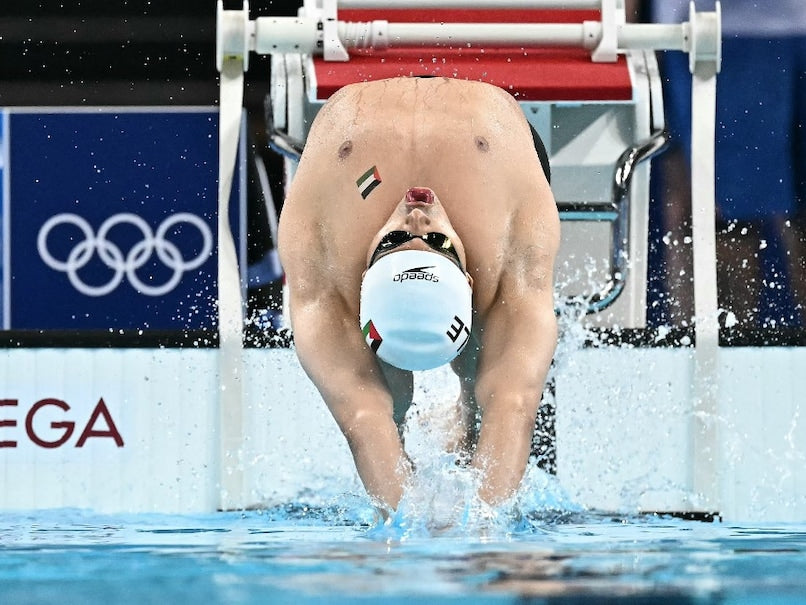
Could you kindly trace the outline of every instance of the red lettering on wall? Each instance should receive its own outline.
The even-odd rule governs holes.
[[[11,419],[0,419],[0,428],[5,427],[16,427],[18,421]],[[18,405],[18,400],[12,399],[2,399],[0,402],[0,407],[9,407]],[[14,448],[17,446],[17,442],[13,440],[4,440],[0,442],[0,448]]]
[[[103,399],[101,398],[92,413],[83,432],[80,436],[76,444],[77,448],[83,447],[86,440],[90,437],[112,437],[119,448],[124,446],[124,442],[113,420]],[[107,426],[107,431],[94,430],[95,424],[100,416],[102,416]]]
[[[26,416],[25,426],[27,435],[33,442],[41,447],[50,449],[59,447],[65,443],[70,437],[74,429],[74,422],[70,421],[52,422],[51,427],[55,429],[65,429],[60,438],[54,441],[47,441],[39,437],[35,432],[33,426],[34,417],[38,411],[46,406],[55,406],[66,412],[70,410],[70,406],[63,401],[51,398],[47,398],[36,402]]]
[[[54,432],[47,431],[43,436],[42,421],[37,423],[37,415],[48,408],[57,408],[67,415],[71,410],[71,406],[61,399],[51,398],[43,398],[32,405],[25,415],[24,424],[25,434],[32,443],[40,447],[48,449],[58,448],[66,444],[74,434],[77,422],[70,419],[66,419],[50,422],[50,427]],[[111,438],[119,448],[124,446],[124,441],[103,398],[100,398],[85,425],[79,425],[84,427],[75,444],[76,448],[83,448],[89,438]],[[0,399],[0,436],[7,438],[0,440],[0,448],[15,448],[19,446],[18,440],[8,438],[4,431],[20,426],[22,412],[19,413],[19,419],[4,417],[11,414],[11,410],[5,413],[4,408],[19,408],[19,399]],[[40,432],[34,427],[38,424]]]

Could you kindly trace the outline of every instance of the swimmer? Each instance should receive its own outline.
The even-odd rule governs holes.
[[[413,393],[412,372],[450,363],[461,384],[452,448],[462,453],[481,478],[478,497],[495,507],[516,493],[529,458],[536,415],[557,339],[553,294],[553,266],[559,242],[559,216],[549,184],[548,162],[544,147],[510,94],[489,84],[444,78],[396,78],[348,85],[332,96],[316,117],[280,216],[278,246],[288,285],[291,322],[297,355],[347,440],[364,487],[385,515],[395,510],[413,470],[402,441],[402,424]]]

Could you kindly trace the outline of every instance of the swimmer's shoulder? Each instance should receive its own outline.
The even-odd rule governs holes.
[[[366,81],[346,84],[333,93],[327,100],[321,111],[332,111],[340,108],[344,105],[352,105],[356,104],[361,96],[368,92],[378,91],[382,87],[388,87],[389,82],[394,79],[386,79],[388,80]]]
[[[481,81],[469,80],[439,76],[431,77],[401,76],[385,79],[351,83],[342,87],[333,94],[324,105],[323,112],[342,110],[344,105],[354,105],[374,96],[380,97],[396,90],[401,92],[414,89],[428,87],[447,95],[457,95],[472,96],[478,99],[486,99],[505,103],[511,107],[518,108],[518,103],[509,93],[498,86]]]

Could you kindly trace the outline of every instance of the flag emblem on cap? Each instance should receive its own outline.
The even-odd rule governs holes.
[[[373,166],[356,181],[356,184],[363,199],[366,199],[371,192],[382,182],[376,166]]]
[[[368,346],[376,353],[382,342],[382,339],[371,319],[364,326],[362,330],[363,335]]]

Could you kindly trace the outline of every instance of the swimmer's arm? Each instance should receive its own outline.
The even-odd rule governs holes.
[[[500,504],[516,492],[523,477],[530,454],[536,416],[557,341],[557,327],[552,297],[544,292],[499,300],[496,306],[488,315],[485,323],[475,389],[477,401],[482,412],[482,421],[473,463],[482,473],[482,483],[479,494],[482,499],[492,505]]]
[[[486,311],[480,336],[481,349],[476,373],[475,394],[482,418],[473,464],[481,471],[483,481],[479,492],[480,498],[493,505],[500,504],[516,492],[523,477],[530,454],[536,416],[557,341],[557,325],[554,310],[553,269],[560,241],[560,225],[555,201],[535,159],[535,169],[528,174],[539,175],[530,180],[512,178],[513,183],[521,183],[523,188],[515,192],[515,197],[529,200],[512,219],[513,230],[506,255],[508,259],[500,276],[493,304]]]
[[[376,360],[364,341],[356,318],[346,311],[347,305],[340,296],[323,294],[309,300],[302,296],[292,294],[290,302],[292,325],[296,350],[302,366],[316,386],[346,439],[351,450],[358,473],[368,493],[382,509],[394,510],[397,506],[410,470],[393,417],[392,397],[385,383]]]

